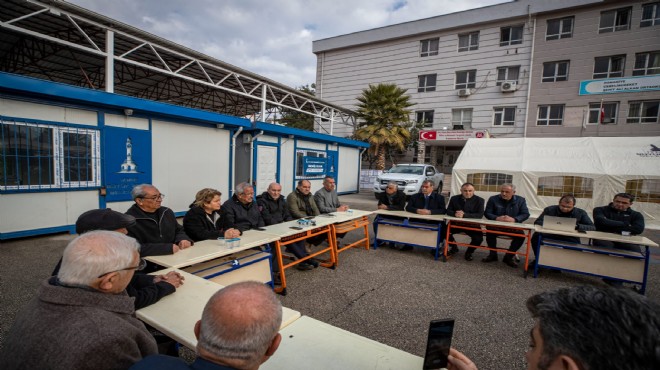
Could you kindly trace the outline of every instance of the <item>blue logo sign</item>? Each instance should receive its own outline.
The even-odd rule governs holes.
[[[105,160],[104,171],[105,185],[107,190],[106,201],[110,202],[131,200],[130,192],[135,185],[152,182],[152,162],[151,135],[150,131],[112,127],[104,127],[104,154]]]

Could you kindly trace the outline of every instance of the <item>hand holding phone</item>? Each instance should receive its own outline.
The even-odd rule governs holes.
[[[454,319],[445,319],[441,320],[435,320],[430,323],[427,345],[423,369],[426,370],[438,369],[447,367],[448,363],[448,358],[454,326]]]

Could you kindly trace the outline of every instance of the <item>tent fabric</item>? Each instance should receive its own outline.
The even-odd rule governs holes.
[[[591,216],[593,208],[609,204],[615,194],[626,191],[626,182],[630,180],[657,180],[646,183],[652,188],[643,190],[660,194],[660,137],[587,137],[585,138],[521,138],[469,139],[453,167],[451,190],[452,194],[460,194],[460,185],[468,180],[468,175],[476,173],[499,173],[512,175],[512,182],[516,187],[516,194],[526,198],[532,217],[537,217],[545,207],[558,203],[559,196],[538,195],[539,178],[550,176],[575,176],[593,179],[593,194],[591,198],[577,197],[577,206],[586,210]],[[638,201],[634,202],[632,208],[644,214],[647,229],[660,230],[660,203]],[[498,193],[477,191],[478,195],[487,198]]]

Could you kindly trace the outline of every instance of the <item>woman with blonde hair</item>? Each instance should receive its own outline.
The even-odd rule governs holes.
[[[211,239],[217,239],[218,237],[235,238],[240,236],[240,232],[236,229],[232,228],[225,230],[222,227],[222,216],[220,212],[221,206],[221,192],[215,189],[209,188],[205,188],[197,192],[194,202],[190,205],[190,209],[184,217],[183,224],[186,234],[196,241]]]

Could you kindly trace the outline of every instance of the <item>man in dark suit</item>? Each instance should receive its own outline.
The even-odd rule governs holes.
[[[420,193],[412,195],[405,209],[406,211],[422,215],[428,215],[445,214],[446,212],[444,197],[440,194],[432,192],[436,185],[430,180],[426,180],[421,184]],[[400,249],[403,251],[412,250],[412,246],[407,245]]]
[[[485,200],[474,194],[475,189],[472,183],[467,182],[461,186],[461,194],[451,197],[447,209],[447,215],[459,218],[468,218],[479,219],[483,218]],[[454,235],[459,233],[463,233],[467,235],[471,238],[470,245],[480,246],[483,241],[483,232],[471,230],[455,229],[450,233],[449,242],[455,242]],[[459,226],[463,226],[475,228],[480,228],[480,225],[468,223],[454,222],[451,225]],[[476,248],[469,247],[465,254],[465,259],[469,261],[473,259],[472,255]],[[449,254],[451,255],[458,252],[458,247],[452,244]]]

